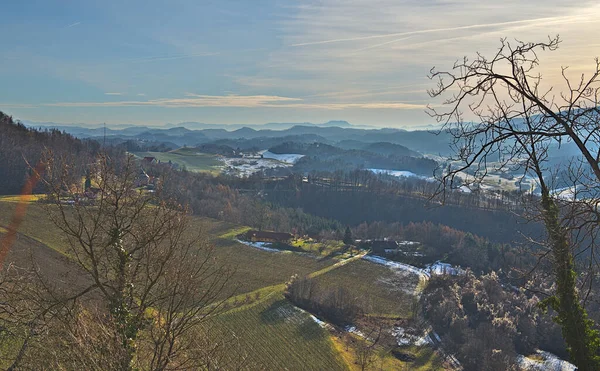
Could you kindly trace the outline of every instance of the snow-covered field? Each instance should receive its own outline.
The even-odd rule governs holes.
[[[392,170],[382,169],[370,168],[368,170],[376,174],[385,174],[397,177],[414,178],[422,179],[430,181],[431,181],[435,180],[433,178],[424,176],[418,175],[412,172],[403,170]]]
[[[265,159],[272,159],[289,164],[293,164],[297,162],[300,158],[304,157],[306,155],[298,154],[276,154],[271,152],[267,150],[260,152]]]
[[[225,173],[242,177],[246,177],[263,170],[281,167],[290,167],[294,164],[276,160],[271,158],[236,158],[220,157],[219,159],[224,163],[223,172]]]

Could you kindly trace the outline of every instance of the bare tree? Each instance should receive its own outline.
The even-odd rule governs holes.
[[[532,177],[539,188],[539,197],[528,193],[523,199],[536,208],[529,209],[528,216],[543,223],[547,233],[547,240],[539,244],[543,250],[542,256],[550,258],[556,281],[556,292],[544,302],[558,312],[555,320],[559,323],[572,360],[582,370],[600,370],[600,358],[598,354],[600,339],[592,321],[587,316],[577,284],[587,284],[590,291],[594,276],[577,276],[575,256],[582,262],[585,255],[588,259],[586,264],[592,273],[596,263],[596,236],[599,228],[600,144],[600,113],[598,108],[600,88],[600,63],[597,58],[591,75],[573,80],[567,77],[567,67],[562,68],[565,89],[558,94],[550,87],[544,88],[539,68],[538,52],[556,50],[560,42],[558,36],[539,43],[509,42],[502,40],[499,50],[490,59],[478,53],[472,62],[466,58],[457,62],[450,71],[442,72],[432,69],[430,78],[437,80],[437,87],[429,91],[431,97],[445,97],[443,109],[430,108],[430,114],[443,124],[443,129],[454,138],[453,145],[456,155],[452,160],[461,164],[440,174],[441,186],[439,194],[443,196],[460,181],[464,184],[477,184],[484,180],[491,168],[497,171],[521,169],[524,175]],[[573,147],[579,153],[568,163],[552,164],[549,152],[566,145]],[[569,180],[575,195],[569,199],[560,197],[552,180],[558,177]],[[473,117],[465,118],[463,110]]]
[[[154,192],[136,188],[140,167],[131,156],[119,161],[100,155],[96,162],[91,165],[91,178],[93,193],[81,197],[78,185],[70,184],[70,167],[63,166],[60,174],[49,172],[45,179],[50,203],[47,208],[51,219],[68,240],[68,254],[76,260],[83,274],[74,296],[55,298],[66,306],[70,302],[69,310],[62,313],[63,324],[52,336],[71,338],[74,346],[57,353],[53,358],[58,366],[75,369],[84,364],[91,369],[110,368],[124,370],[142,369],[153,370],[172,370],[195,369],[203,366],[201,358],[190,356],[199,342],[191,335],[203,323],[220,311],[222,303],[227,299],[226,286],[232,273],[217,261],[204,234],[191,232],[186,208],[162,199],[160,184]],[[76,365],[68,362],[74,359],[81,359]],[[78,357],[64,357],[65,354],[78,354]]]
[[[375,363],[378,355],[376,351],[382,335],[383,326],[380,325],[375,328],[372,328],[366,336],[362,339],[357,342],[356,353],[356,361],[361,370],[362,371],[367,370],[371,365]]]

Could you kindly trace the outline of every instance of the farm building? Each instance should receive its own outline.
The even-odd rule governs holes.
[[[371,242],[371,249],[374,254],[382,255],[386,254],[395,253],[399,250],[399,245],[397,241],[391,240],[375,240]]]
[[[256,242],[282,242],[284,243],[289,241],[295,237],[292,234],[288,233],[274,232],[264,231],[250,230],[244,234],[244,238],[249,241]]]

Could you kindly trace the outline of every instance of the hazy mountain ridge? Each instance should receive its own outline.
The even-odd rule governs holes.
[[[241,141],[256,140],[257,147],[261,141],[266,143],[264,149],[288,141],[296,141],[303,142],[316,141],[329,144],[345,142],[349,149],[361,149],[369,144],[384,142],[405,147],[420,153],[445,154],[449,152],[448,139],[446,135],[433,135],[428,131],[407,131],[402,129],[386,128],[358,128],[344,121],[331,121],[324,124],[297,124],[288,128],[277,130],[275,124],[267,124],[261,127],[244,126],[236,128],[221,126],[212,126],[201,129],[192,129],[181,126],[174,126],[166,128],[159,128],[143,126],[134,126],[121,129],[105,128],[101,127],[91,128],[64,125],[52,127],[80,138],[89,138],[103,141],[104,136],[111,139],[112,143],[132,140],[145,142],[166,143],[171,143],[177,146],[195,146],[206,143],[218,141],[233,147],[249,147]],[[399,146],[398,150],[405,151]]]

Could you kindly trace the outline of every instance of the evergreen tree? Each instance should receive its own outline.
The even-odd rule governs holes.
[[[348,245],[352,245],[353,244],[353,240],[351,231],[349,227],[347,227],[345,231],[343,240],[344,244]]]

